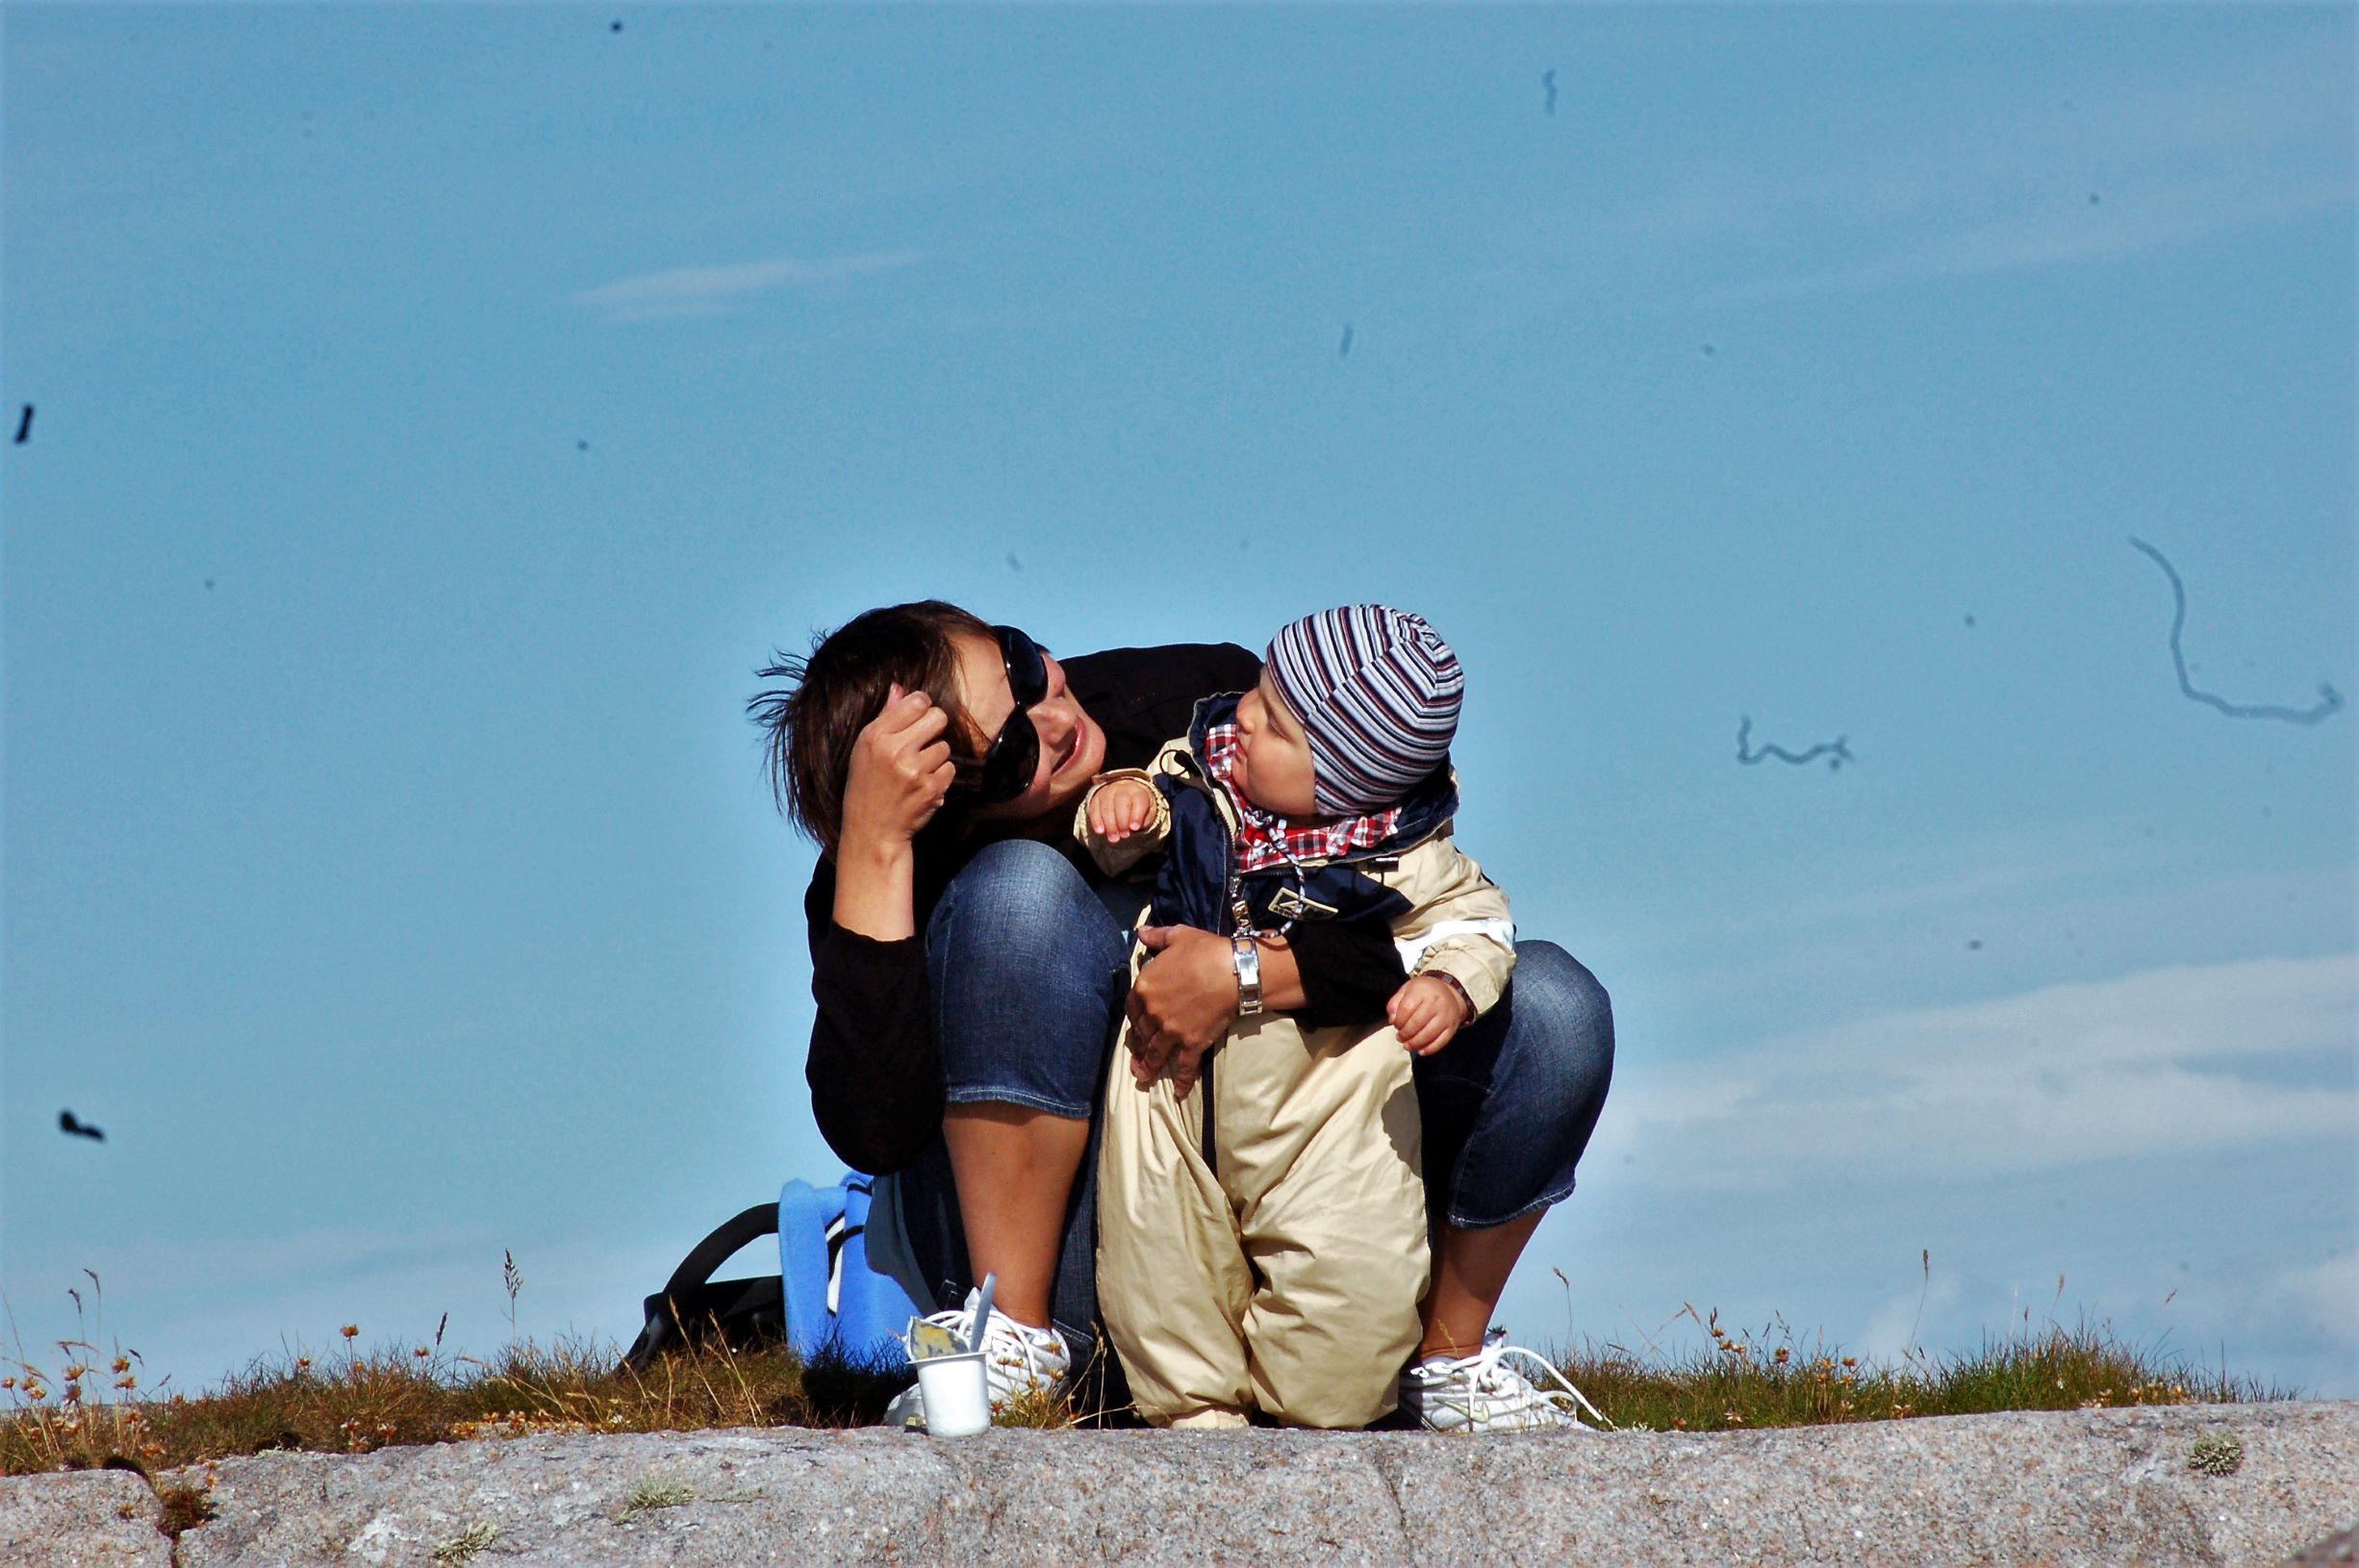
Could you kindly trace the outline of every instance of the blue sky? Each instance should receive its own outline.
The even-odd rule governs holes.
[[[1683,1302],[1880,1352],[1966,1350],[2022,1315],[2087,1318],[2314,1393],[2359,1396],[2359,862],[2352,713],[2303,725],[2225,717],[2179,693],[2159,547],[2187,583],[2190,678],[2231,701],[2296,706],[2359,686],[2354,647],[2353,21],[2347,7],[1203,10],[9,6],[0,16],[0,405],[38,408],[28,442],[0,448],[4,832],[0,839],[0,1284],[28,1349],[66,1331],[83,1267],[106,1280],[108,1329],[185,1385],[356,1321],[368,1341],[504,1339],[503,1248],[522,1269],[519,1329],[630,1336],[639,1299],[705,1227],[791,1176],[831,1177],[800,1080],[810,1012],[799,901],[812,853],[771,810],[743,704],[767,655],[875,603],[939,594],[1063,649],[1268,633],[1309,608],[1378,597],[1429,615],[1468,666],[1460,842],[1611,989],[1621,1036],[1616,1088],[1574,1198],[1545,1224],[1504,1308],[1521,1339],[1664,1340]],[[1738,720],[1763,743],[1849,742],[1854,767],[1738,764]],[[58,1133],[62,1106],[106,1128],[104,1146]]]

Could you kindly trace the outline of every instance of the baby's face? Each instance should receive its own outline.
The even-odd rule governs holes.
[[[1279,695],[1265,673],[1256,688],[1241,698],[1236,711],[1239,749],[1230,779],[1232,786],[1259,808],[1285,817],[1316,816],[1312,756],[1299,721]]]

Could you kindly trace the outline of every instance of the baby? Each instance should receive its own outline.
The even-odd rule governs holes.
[[[1104,871],[1117,874],[1161,849],[1147,924],[1184,924],[1230,936],[1239,978],[1240,1015],[1192,1083],[1154,1075],[1137,1055],[1128,1024],[1119,1047],[1131,1071],[1111,1075],[1100,1159],[1099,1288],[1104,1317],[1141,1415],[1157,1426],[1243,1426],[1250,1408],[1303,1427],[1362,1427],[1393,1407],[1398,1372],[1420,1338],[1418,1304],[1428,1282],[1427,1223],[1410,1053],[1432,1053],[1498,1001],[1513,966],[1513,929],[1505,897],[1447,837],[1459,797],[1447,761],[1463,682],[1455,654],[1420,617],[1379,605],[1354,605],[1293,621],[1271,642],[1256,690],[1200,703],[1188,736],[1166,745],[1147,770],[1104,774],[1081,803],[1076,831]],[[1260,1007],[1260,946],[1309,921],[1385,922],[1411,975],[1390,1000],[1385,1027],[1310,1026]]]

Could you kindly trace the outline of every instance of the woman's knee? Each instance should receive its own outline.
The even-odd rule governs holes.
[[[1512,1012],[1509,1034],[1509,1053],[1515,1061],[1502,1064],[1526,1093],[1536,1091],[1568,1108],[1601,1101],[1611,1078],[1614,1049],[1614,1031],[1610,995],[1595,975],[1556,943],[1527,940],[1516,945],[1517,963],[1512,981]]]
[[[1066,968],[1079,962],[1093,974],[1118,964],[1127,953],[1122,934],[1077,868],[1053,847],[1034,840],[1005,840],[984,846],[950,882],[927,923],[926,937],[929,959],[966,965],[980,962],[1016,971],[1035,972],[1045,963]]]
[[[1032,841],[1002,841],[981,848],[946,889],[926,930],[927,969],[949,1091],[952,1102],[1004,1101],[1075,1117],[1088,1115],[1115,1011],[1123,991],[1128,943],[1078,871],[1050,846]]]

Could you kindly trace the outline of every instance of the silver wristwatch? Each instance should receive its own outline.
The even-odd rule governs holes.
[[[1251,936],[1238,934],[1232,937],[1232,954],[1238,984],[1237,1017],[1252,1017],[1263,1012],[1263,1001],[1258,949]]]

